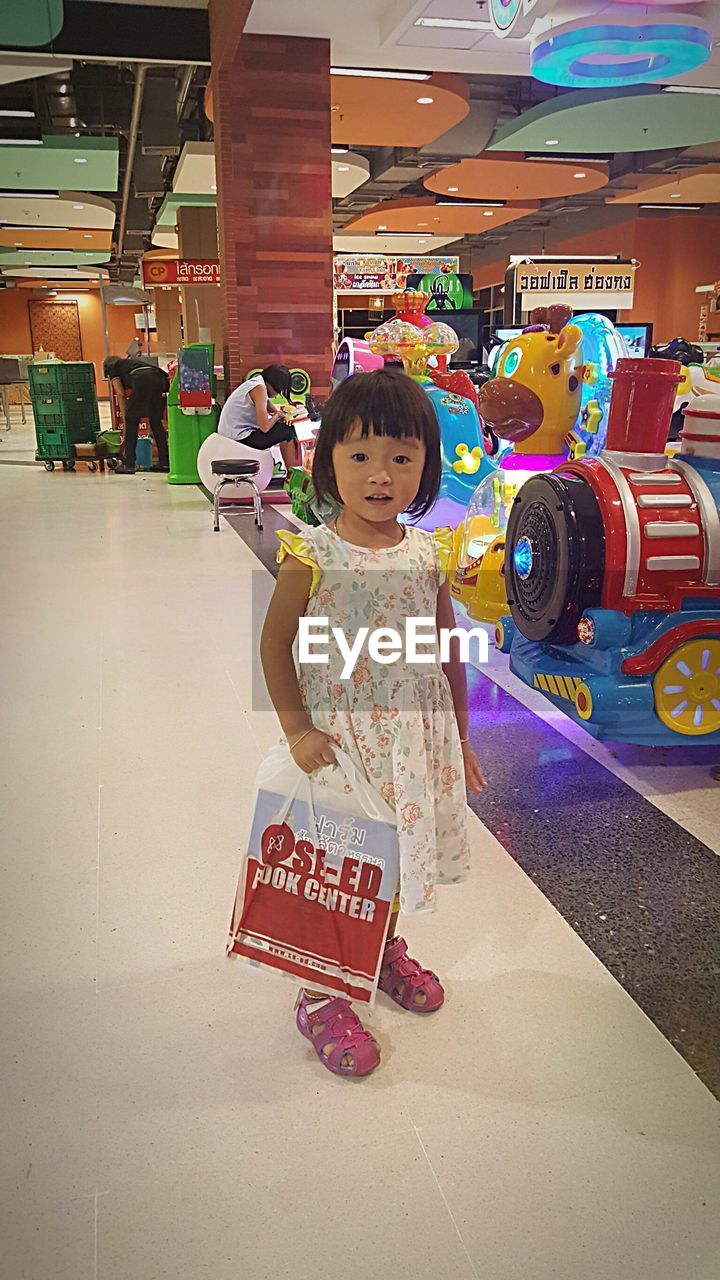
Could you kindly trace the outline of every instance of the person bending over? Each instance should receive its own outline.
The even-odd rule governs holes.
[[[270,397],[281,394],[290,399],[290,372],[285,366],[273,364],[263,369],[261,373],[247,379],[230,394],[221,412],[218,428],[219,435],[243,443],[252,449],[263,450],[278,445],[287,470],[298,465],[298,450],[294,428],[285,420],[283,408],[273,409],[269,402]]]
[[[163,424],[165,396],[169,387],[168,375],[157,366],[141,358],[111,356],[105,360],[103,368],[104,375],[111,383],[116,396],[121,418],[123,436],[122,459],[114,474],[135,474],[136,449],[140,422],[144,417],[148,421],[157,446],[158,463],[150,469],[156,472],[169,472],[169,459],[167,438]],[[125,392],[129,390],[131,394],[126,400]]]

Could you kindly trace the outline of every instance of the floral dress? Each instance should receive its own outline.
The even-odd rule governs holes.
[[[404,539],[396,548],[364,549],[348,543],[326,525],[296,534],[280,530],[279,562],[289,554],[314,569],[306,616],[328,618],[328,628],[341,627],[351,643],[361,627],[395,629],[403,640],[403,653],[391,666],[372,660],[364,644],[350,678],[341,679],[344,659],[332,640],[327,648],[328,665],[302,665],[299,675],[301,696],[315,726],[335,736],[397,814],[400,856],[400,909],[406,915],[435,909],[437,884],[455,883],[466,877],[469,861],[466,821],[466,794],[462,753],[449,683],[437,656],[426,650],[430,663],[408,663],[404,650],[405,626],[407,617],[435,618],[439,587],[447,572],[453,537],[449,529],[431,533],[406,525]],[[322,770],[314,779],[322,786]]]

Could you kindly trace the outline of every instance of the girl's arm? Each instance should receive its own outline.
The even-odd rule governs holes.
[[[267,391],[264,386],[257,386],[250,391],[250,397],[254,403],[258,424],[258,428],[265,433],[282,417],[282,410],[278,409],[270,414]]]
[[[486,785],[479,762],[468,740],[469,723],[467,703],[467,688],[465,668],[460,659],[459,644],[457,637],[452,637],[450,643],[450,660],[442,665],[450,685],[454,708],[461,740],[467,786],[470,790],[479,792]],[[443,583],[439,589],[436,618],[438,631],[455,629],[456,623],[448,583]]]
[[[307,773],[337,761],[330,745],[334,739],[314,727],[301,698],[293,652],[300,617],[305,614],[310,596],[313,571],[289,554],[281,565],[261,635],[260,654],[268,692],[296,763]]]

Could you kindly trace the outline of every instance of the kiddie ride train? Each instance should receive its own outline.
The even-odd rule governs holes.
[[[369,372],[393,363],[404,366],[405,372],[423,386],[434,407],[440,426],[442,461],[442,480],[439,498],[429,515],[419,522],[423,527],[433,529],[444,524],[455,525],[461,519],[479,481],[495,472],[498,461],[491,456],[497,451],[497,442],[484,427],[478,412],[478,392],[468,374],[461,370],[447,371],[447,358],[459,348],[458,336],[447,324],[433,321],[424,313],[429,294],[419,291],[407,291],[393,296],[394,317],[366,335],[365,343],[346,339],[339,346],[332,372],[333,387],[356,371]]]
[[[510,613],[497,626],[497,644],[509,657],[512,671],[598,738],[653,745],[679,745],[691,739],[708,745],[720,743],[720,394],[698,396],[686,410],[680,453],[672,459],[663,454],[681,369],[677,361],[621,360],[615,372],[606,448],[596,457],[583,457],[527,481],[514,500],[506,534],[505,568]]]
[[[499,467],[481,481],[472,495],[464,522],[456,528],[451,594],[463,604],[471,618],[496,623],[507,611],[505,572],[505,532],[512,504],[520,487],[534,475],[551,472],[569,458],[597,454],[604,445],[611,391],[610,372],[627,352],[623,339],[607,318],[594,314],[579,316],[571,323],[572,311],[563,305],[533,310],[529,327],[502,348],[494,376],[480,390],[479,407],[483,421],[497,437],[511,442],[511,449],[501,458]]]

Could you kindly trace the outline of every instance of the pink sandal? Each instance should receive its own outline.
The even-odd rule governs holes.
[[[431,1013],[440,1008],[444,1002],[445,996],[444,990],[436,975],[430,971],[422,968],[418,962],[407,955],[407,944],[404,939],[397,936],[387,941],[378,985],[393,1001],[406,1010],[421,1013]]]
[[[318,1057],[330,1072],[341,1076],[358,1077],[369,1075],[380,1064],[380,1048],[373,1036],[366,1030],[348,1000],[338,997],[332,999],[313,1008],[314,1001],[308,998],[306,992],[301,992],[296,1003],[296,1021],[298,1029],[312,1044]],[[345,1056],[352,1058],[352,1066],[342,1065]],[[314,1033],[316,1027],[322,1028]]]

